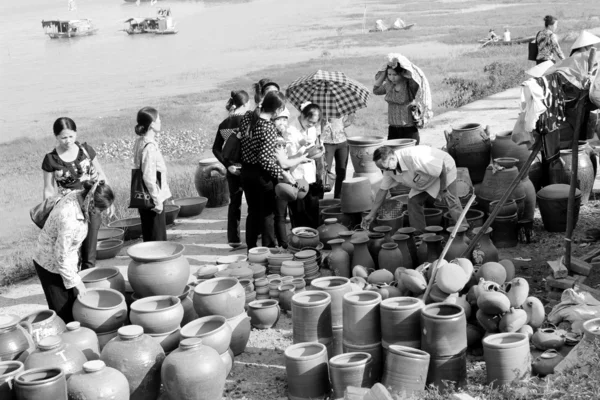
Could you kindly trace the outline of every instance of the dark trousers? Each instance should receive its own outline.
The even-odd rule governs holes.
[[[245,195],[248,207],[248,213],[246,221],[246,243],[249,250],[257,246],[257,240],[260,233],[261,235],[262,246],[269,247],[275,247],[274,226],[274,217],[275,199],[274,184],[267,172],[262,170],[261,166],[250,164],[243,164],[241,177],[242,179],[242,188]]]
[[[82,243],[80,251],[81,261],[81,269],[83,270],[95,267],[96,257],[96,251],[98,231],[101,225],[102,220],[100,212],[95,212],[91,217],[88,223],[88,232],[86,237]]]
[[[316,229],[319,225],[319,192],[316,188],[316,184],[311,184],[311,189],[303,199],[299,199],[292,202],[288,203],[292,227],[310,227]]]
[[[276,238],[279,246],[284,248],[288,248],[287,228],[286,223],[286,219],[288,203],[287,201],[276,197],[275,203],[274,216],[274,229]]]
[[[74,288],[70,289],[66,289],[60,274],[53,273],[48,271],[34,261],[34,265],[39,279],[41,283],[48,305],[49,309],[54,310],[59,317],[63,319],[66,324],[73,321],[72,309],[76,297]]]
[[[334,159],[335,159],[335,169],[336,179],[334,189],[334,198],[340,198],[341,192],[342,184],[346,177],[346,171],[349,154],[349,146],[347,142],[341,142],[343,143],[331,144],[324,144],[325,150],[325,159],[328,171],[331,171],[331,166]]]
[[[419,145],[420,141],[420,137],[418,129],[416,126],[406,126],[408,127],[394,126],[390,125],[388,131],[388,140],[399,139],[416,139],[416,145]]]
[[[164,211],[159,214],[151,210],[143,209],[139,209],[142,229],[143,242],[154,241],[167,241],[166,224],[166,219]]]
[[[230,196],[230,202],[228,208],[228,212],[227,233],[228,243],[241,243],[240,232],[241,208],[243,192],[241,182],[241,177],[227,172],[227,179]]]

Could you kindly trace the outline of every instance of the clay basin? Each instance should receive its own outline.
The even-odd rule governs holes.
[[[230,277],[220,277],[207,280],[200,283],[195,287],[193,301],[195,310],[200,317],[215,315],[221,315],[228,319],[233,318],[244,312],[245,300],[245,292],[243,288],[236,278]]]
[[[113,239],[108,239],[101,241],[97,242],[96,250],[97,252],[96,259],[100,260],[113,258],[119,253],[123,246],[123,240]]]
[[[141,220],[138,216],[134,218],[129,218],[117,220],[110,223],[108,225],[109,228],[119,228],[124,230],[124,240],[127,241],[136,239],[141,237],[142,233],[141,224]]]
[[[180,330],[181,339],[194,338],[202,338],[202,345],[207,345],[215,349],[220,354],[226,352],[230,345],[232,334],[232,330],[225,317],[218,315],[213,315],[211,316],[203,317],[190,322]]]
[[[179,217],[183,218],[188,217],[196,216],[200,215],[206,206],[209,198],[203,197],[188,197],[190,198],[185,198],[174,200],[175,205],[180,206]]]
[[[176,330],[179,326],[183,318],[184,312],[180,299],[176,296],[161,295],[148,297],[137,300],[131,304],[129,317],[132,324],[139,325],[144,328],[144,333],[155,334],[164,334]]]
[[[97,240],[98,242],[106,240],[113,239],[124,240],[124,230],[119,228],[100,228],[98,231]]]
[[[127,318],[127,308],[124,296],[116,290],[105,288],[91,288],[83,295],[78,296],[73,306],[73,316],[75,320],[80,322],[82,326],[92,329],[97,333],[104,333],[113,331],[124,325]]]
[[[165,204],[163,207],[163,212],[165,212],[166,224],[169,225],[173,224],[175,219],[176,219],[180,211],[180,206],[173,204]]]
[[[178,257],[184,252],[184,245],[178,243],[163,241],[158,242],[149,242],[137,244],[127,249],[127,254],[134,260],[140,262],[167,261]]]

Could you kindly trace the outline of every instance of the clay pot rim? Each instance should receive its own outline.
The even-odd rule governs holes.
[[[327,244],[331,245],[334,244],[341,244],[345,242],[345,240],[341,238],[335,238],[337,239],[332,239],[327,242]]]
[[[292,235],[294,235],[298,236],[298,233],[308,233],[312,235],[310,236],[300,236],[298,237],[305,238],[309,238],[318,237],[319,235],[318,231],[316,229],[309,227],[297,227],[292,229]]]
[[[81,278],[82,282],[86,283],[90,283],[97,282],[109,279],[114,277],[121,273],[118,268],[111,266],[106,267],[98,267],[90,268],[83,270],[79,271],[78,273]],[[93,279],[86,279],[88,274],[97,272],[98,271],[112,271],[111,274],[101,278]]]
[[[421,310],[422,315],[432,318],[441,319],[453,319],[465,315],[464,309],[460,305],[449,303],[440,302],[436,303],[429,304],[424,306]],[[428,311],[434,308],[452,308],[457,310],[458,312],[454,314],[450,315],[440,315],[432,314]]]
[[[292,303],[301,306],[318,306],[325,305],[331,303],[331,295],[327,292],[316,290],[310,290],[294,294],[292,298]],[[312,296],[320,296],[323,298],[315,301],[308,302],[303,300],[303,298],[310,297]]]
[[[21,372],[15,376],[14,381],[18,384],[22,386],[38,386],[51,383],[61,379],[61,378],[65,376],[63,370],[60,368],[51,367],[49,368],[34,368],[26,370]],[[37,374],[53,374],[53,375],[44,379],[34,380],[35,381],[24,380],[24,377],[31,375],[35,375]]]
[[[407,356],[414,359],[426,360],[430,360],[430,354],[422,350],[402,345],[390,344],[387,349],[390,352],[399,355],[403,356]]]
[[[362,306],[379,304],[382,300],[382,296],[377,292],[365,290],[355,291],[344,294],[343,299],[344,302],[347,302],[353,305],[360,305]],[[364,296],[366,295],[368,298],[370,295],[371,299],[362,301],[354,299],[355,297]]]
[[[482,227],[476,227],[472,230],[474,234],[476,234],[480,231]],[[485,232],[484,234],[490,234],[493,230],[493,228],[492,227],[488,227]]]
[[[134,311],[137,313],[142,313],[147,314],[161,312],[174,309],[181,305],[181,301],[178,296],[164,295],[159,295],[155,296],[151,296],[142,298],[135,301],[130,305],[130,311]],[[171,300],[172,304],[166,307],[153,310],[141,309],[138,307],[141,305],[155,301],[157,302],[162,300]]]
[[[329,199],[320,199],[319,201],[319,205],[326,204],[339,204],[341,203],[341,199],[335,199],[331,198]]]
[[[247,256],[243,255],[226,255],[228,256],[224,256],[217,258],[216,263],[218,265],[226,265],[239,262],[247,262]],[[231,259],[233,261],[228,261]]]
[[[315,287],[322,291],[342,289],[348,287],[351,283],[349,278],[338,276],[332,276],[328,277],[323,277],[314,279],[310,285]],[[329,283],[338,282],[338,280],[342,284],[331,286],[320,285],[324,283]]]
[[[177,328],[171,331],[164,333],[145,333],[145,334],[154,338],[161,338],[161,337],[165,338],[181,330],[181,327],[177,327]]]
[[[483,338],[482,343],[485,348],[494,349],[509,349],[513,348],[518,347],[525,344],[529,347],[529,338],[527,334],[523,333],[513,332],[508,333],[499,333],[493,334]],[[498,343],[497,341],[501,339],[516,339],[509,343]]]
[[[227,321],[229,324],[233,324],[235,322],[231,322],[238,319],[240,319],[240,321],[245,319],[250,320],[250,318],[246,312],[244,310],[242,313],[238,314],[238,315],[227,319]],[[233,331],[233,328],[232,329]]]
[[[125,304],[125,299],[124,295],[120,292],[116,290],[108,288],[88,288],[84,296],[78,295],[76,300],[88,308],[98,310],[110,310],[118,307],[122,304]],[[92,292],[108,292],[119,297],[121,301],[119,303],[112,306],[106,307],[95,306],[88,304],[89,303],[83,300]]]
[[[451,127],[451,130],[461,132],[475,130],[480,128],[483,129],[482,125],[478,123],[468,123],[460,125],[458,128]]]
[[[252,301],[248,304],[249,308],[256,309],[265,309],[275,307],[279,304],[277,300],[271,299],[262,299],[260,300],[256,300]]]
[[[355,352],[369,352],[366,350],[370,349],[374,349],[382,346],[382,341],[374,343],[364,345],[360,345],[347,342],[347,341],[343,340],[342,343],[343,347],[345,347],[353,349],[359,349]]]
[[[485,214],[484,212],[479,210],[473,209],[469,209],[466,213],[465,218],[467,221],[480,218],[484,216]],[[453,218],[452,217],[449,211],[443,214],[444,218],[449,220]],[[476,214],[475,216],[467,217],[467,214],[470,214],[468,213]],[[525,196],[521,197],[525,199]],[[474,229],[478,228],[476,227],[477,228],[472,228]],[[519,200],[522,198],[518,199]]]
[[[394,242],[395,243],[383,243],[381,247],[382,249],[391,250],[398,248],[398,244]]]
[[[266,253],[270,253],[270,249],[267,247],[257,247],[250,249],[248,252],[249,256],[250,254],[255,255],[261,255]]]
[[[370,240],[369,239],[368,237],[358,237],[350,239],[350,243],[354,245],[355,244],[361,244],[366,243]]]
[[[203,317],[191,321],[180,329],[180,336],[185,339],[190,338],[202,338],[220,332],[229,328],[231,330],[227,324],[227,320],[224,316],[218,315],[212,315]],[[203,326],[204,324],[209,322],[220,322],[219,326],[212,330],[207,332],[201,333],[188,334],[187,332],[192,329],[197,330]]]
[[[465,226],[461,226],[457,229],[457,233],[464,233],[468,231],[468,228]],[[455,225],[448,227],[445,229],[448,233],[452,233],[454,229]]]
[[[351,236],[356,232],[352,230],[347,230],[349,231],[342,231],[338,233],[338,236],[342,237],[347,236]]]
[[[83,365],[83,371],[87,374],[91,373],[98,372],[106,368],[106,364],[101,360],[89,360],[91,361],[86,361]]]
[[[226,292],[230,290],[240,283],[236,277],[215,277],[217,278],[212,278],[200,283],[194,287],[194,293],[203,296],[207,296],[218,295]],[[209,283],[212,283],[216,281],[229,281],[234,283],[231,286],[225,289],[219,291],[213,292],[207,292],[200,290]]]
[[[185,249],[184,245],[179,243],[166,241],[160,241],[158,242],[155,241],[151,242],[144,242],[136,244],[128,248],[127,251],[128,256],[134,261],[142,263],[149,262],[149,263],[156,262],[163,262],[172,260],[181,257]],[[162,246],[170,249],[170,254],[160,257],[156,255],[151,255],[149,256],[145,255],[147,249],[155,248],[158,246]]]
[[[22,362],[15,360],[8,361],[0,361],[0,378],[2,378],[1,382],[7,381],[5,379],[16,375],[24,370],[24,365]]]
[[[22,321],[23,321],[28,317],[24,317],[22,320],[19,316],[12,314],[2,314],[4,315],[0,315],[0,330],[11,328],[17,325]],[[30,314],[31,315],[34,313]]]
[[[53,310],[47,309],[43,309],[45,310],[39,310],[28,314],[24,317],[19,319],[19,317],[13,314],[8,314],[6,315],[11,315],[16,317],[20,321],[25,321],[29,322],[33,325],[35,324],[39,324],[47,322],[49,320],[56,318],[57,316],[56,312]],[[42,315],[40,314],[48,314],[48,317],[47,317],[42,320],[38,321],[34,321],[38,315]],[[0,326],[1,329],[3,327],[1,326]]]
[[[402,227],[404,228],[399,228],[396,232],[396,234],[404,234],[410,236],[410,234],[414,234],[416,232],[416,228],[412,227]]]
[[[445,238],[441,235],[439,235],[432,232],[433,234],[433,235],[425,237],[424,237],[421,239],[427,243],[433,243],[437,241],[443,240]]]
[[[595,318],[587,320],[583,324],[583,326],[584,332],[588,333],[592,335],[600,335],[600,318]],[[595,326],[596,329],[592,330]]]
[[[413,297],[405,296],[401,296],[399,297],[395,297],[386,299],[381,301],[381,307],[386,309],[393,310],[407,310],[415,308],[415,306],[421,306],[421,308],[425,305],[423,301],[419,299]],[[409,304],[401,305],[400,302],[407,303],[411,303]]]
[[[370,232],[368,235],[369,239],[380,239],[384,237],[385,237],[385,233],[377,232]]]
[[[372,229],[374,233],[383,233],[385,234],[392,231],[393,228],[389,226],[377,226]],[[387,218],[390,219],[397,219],[395,218]],[[379,217],[376,219],[380,219],[380,217]],[[396,218],[401,218],[399,217],[398,217]]]
[[[364,352],[350,352],[348,353],[340,354],[329,359],[330,368],[333,367],[340,369],[347,368],[354,368],[358,366],[365,365],[372,361],[372,355],[368,353]],[[355,361],[346,361],[352,358],[357,358],[355,357],[360,357],[360,359]]]
[[[320,358],[324,356],[326,357],[327,351],[326,346],[320,343],[304,342],[302,343],[294,344],[286,348],[284,352],[285,357],[292,360],[303,361],[311,360]],[[316,348],[319,350],[317,352],[309,355],[296,355],[293,353],[299,349],[303,349],[306,348]]]
[[[438,216],[442,214],[442,210],[435,208],[424,208],[424,215],[427,217],[433,217]]]
[[[338,223],[338,219],[334,217],[330,217],[323,220],[324,222],[324,224],[331,225]]]
[[[277,289],[281,292],[282,291],[290,290],[292,292],[296,291],[295,290],[295,285],[292,283],[281,283],[283,284],[279,285]]]
[[[397,241],[402,241],[410,239],[410,236],[407,234],[401,234],[395,233],[391,238],[392,240]],[[395,238],[397,239],[394,239]]]

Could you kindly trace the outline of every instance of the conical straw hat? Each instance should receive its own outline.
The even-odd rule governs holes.
[[[571,47],[571,51],[587,46],[592,45],[599,43],[600,43],[600,37],[586,31],[582,31]]]
[[[548,60],[535,66],[524,72],[528,75],[534,78],[542,77],[547,70],[552,66],[555,64],[551,61]]]

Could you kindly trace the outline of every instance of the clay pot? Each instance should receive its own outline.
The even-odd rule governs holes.
[[[526,311],[527,315],[527,323],[535,329],[539,328],[543,324],[545,317],[545,310],[543,304],[537,297],[529,296],[521,307]]]
[[[349,150],[350,158],[354,168],[354,177],[367,177],[370,183],[370,189],[375,193],[379,188],[379,186],[382,179],[382,173],[373,161],[372,159],[374,151],[383,144],[385,137],[377,137],[353,136],[348,138]],[[344,192],[342,189],[341,197],[343,202]]]
[[[50,399],[57,400],[67,400],[67,387],[65,374],[61,368],[51,367],[53,368],[38,368],[32,369],[22,372],[15,376],[14,383],[14,388],[15,398],[19,400],[46,400]]]
[[[219,355],[228,350],[229,349],[233,332],[225,317],[217,315],[202,317],[191,322],[180,330],[180,335],[182,339],[194,338],[198,338],[202,339],[202,343],[215,349]]]
[[[354,251],[352,257],[351,263],[351,267],[358,265],[360,265],[368,269],[374,269],[375,267],[374,261],[370,255],[367,246],[368,238],[359,238],[351,239],[351,242],[354,246]]]
[[[493,228],[488,228],[485,233],[481,237],[479,241],[470,255],[469,255],[472,262],[476,265],[481,265],[487,262],[493,261],[494,262],[498,262],[499,258],[497,249],[494,245],[491,240],[490,235],[493,231]],[[480,231],[480,227],[478,227],[472,230],[475,235]]]
[[[381,342],[380,305],[382,298],[380,294],[372,291],[359,291],[347,293],[343,296],[343,327],[344,325],[343,338],[344,342],[354,345],[366,345]]]
[[[101,359],[107,366],[118,370],[126,377],[129,384],[130,400],[157,399],[160,386],[161,367],[165,356],[163,349],[153,338],[143,333],[143,327],[136,325],[130,325],[119,328],[117,337],[106,344],[101,353]]]
[[[322,214],[325,209],[336,207],[340,207],[341,203],[341,199],[320,199],[319,202],[319,225],[323,224],[326,217]]]
[[[589,156],[580,145],[578,153],[577,184],[577,188],[581,191],[582,196],[581,200],[584,205],[587,202],[592,191],[595,178],[594,168]],[[550,162],[548,170],[549,184],[570,184],[572,161],[572,150],[560,150],[560,158]]]
[[[297,399],[316,399],[325,398],[330,392],[327,351],[325,346],[320,343],[299,343],[287,347],[285,351],[285,360],[286,372],[288,383],[288,394],[290,398]]]
[[[372,377],[372,368],[371,370],[372,359],[371,355],[367,353],[356,352],[343,354],[333,357],[329,361],[329,372],[333,393],[332,399],[344,399],[344,394],[348,386],[355,386],[367,388],[371,388],[375,382]]]
[[[88,361],[100,359],[100,351],[98,338],[95,332],[88,328],[81,326],[80,322],[74,321],[67,324],[67,331],[62,334],[61,337],[64,343],[69,344],[77,348],[84,353]]]
[[[371,190],[371,183],[369,179],[365,177],[355,177],[347,179],[342,183],[341,196],[341,211],[344,213],[359,213],[370,210],[373,202],[373,193]]]
[[[269,248],[265,247],[257,247],[250,249],[248,252],[248,260],[246,260],[250,263],[267,263],[268,261],[268,256],[270,253]]]
[[[12,361],[14,360],[22,362],[36,349],[35,344],[31,335],[32,331],[30,322],[20,320],[18,316],[10,314],[0,314],[0,361]]]
[[[292,229],[289,239],[289,245],[297,249],[301,249],[305,247],[317,247],[320,243],[319,232],[315,229],[308,227],[298,227]]]
[[[306,283],[304,279],[302,278],[293,278],[291,282],[295,287],[296,288],[295,293],[299,293],[300,292],[305,291]]]
[[[529,341],[527,335],[519,333],[499,333],[483,338],[484,357],[486,364],[487,382],[496,387],[511,383],[528,375],[530,370],[531,357],[529,347]]]
[[[296,294],[292,298],[292,315],[293,339],[294,343],[311,342],[318,342],[327,344],[331,343],[332,339],[331,295],[329,293],[315,290],[311,290]]]
[[[344,277],[324,277],[322,278],[317,278],[311,282],[311,290],[323,291],[329,294],[331,298],[330,309],[331,307],[331,319],[333,327],[339,327],[343,325],[343,296],[347,293],[351,292],[352,290],[349,279]]]
[[[179,347],[165,358],[161,372],[161,377],[167,396],[172,399],[183,399],[192,398],[200,400],[212,400],[221,397],[224,389],[227,374],[226,367],[217,351],[210,347],[202,344],[202,339],[192,338],[181,341]]]
[[[563,184],[553,184],[545,187],[537,193],[537,198],[540,212],[545,229],[549,232],[564,232],[566,231],[569,190],[569,185]],[[582,192],[577,188],[575,193],[574,214],[574,226],[577,224],[581,202]]]
[[[332,239],[328,243],[332,250],[328,258],[329,262],[329,268],[333,271],[336,276],[348,278],[351,276],[350,265],[350,256],[342,247],[343,242],[344,244],[344,239]]]
[[[158,334],[148,334],[153,340],[159,343],[166,355],[167,355],[176,349],[179,345],[181,339],[180,332],[180,327],[170,332]]]
[[[125,287],[126,289],[124,278],[117,267],[106,266],[108,267],[97,268],[91,268],[79,271],[78,273],[82,280],[86,288],[108,288],[113,289],[125,294]]]
[[[31,335],[36,345],[43,337],[61,335],[66,330],[66,326],[63,320],[58,316],[54,310],[40,310],[32,313],[21,319],[22,322],[26,322],[31,324]]]
[[[447,263],[440,266],[436,275],[436,284],[445,294],[450,294],[458,292],[462,290],[470,278],[459,265],[451,263]]]
[[[127,249],[127,253],[132,259],[128,267],[128,281],[133,289],[141,298],[150,296],[163,295],[179,296],[187,284],[190,273],[190,268],[187,258],[183,257],[183,252],[185,248],[182,244],[171,242],[159,242],[156,241],[136,244]]]
[[[503,265],[497,262],[486,262],[479,268],[476,274],[476,279],[483,279],[488,282],[494,282],[502,286],[505,283],[507,275],[506,270]]]
[[[354,231],[345,231],[339,233],[339,237],[345,241],[343,242],[341,246],[343,250],[347,252],[350,257],[350,261],[351,261],[353,256],[354,250],[354,246],[351,242],[351,238],[354,233]]]
[[[382,384],[387,388],[391,388],[393,392],[403,393],[406,397],[424,391],[427,378],[430,360],[430,355],[423,351],[409,347],[397,345],[389,345],[388,351],[383,371]]]
[[[466,237],[467,227],[462,226],[457,229],[456,235],[443,259],[450,261],[460,257],[467,249],[468,245],[466,241]],[[449,233],[453,232],[454,226],[451,226],[445,229]]]
[[[317,228],[319,235],[320,240],[324,245],[324,249],[331,250],[331,246],[329,243],[330,240],[337,239],[340,232],[346,231],[347,229],[344,225],[340,224],[336,218],[327,218],[322,225]]]
[[[130,320],[132,324],[143,326],[145,334],[162,334],[173,331],[179,327],[184,315],[184,310],[178,297],[174,296],[151,296],[136,301],[131,305],[130,316]]]
[[[403,256],[401,252],[398,248],[398,243],[384,243],[379,254],[379,267],[388,271],[393,275],[397,268],[403,266]]]
[[[226,373],[226,378],[230,373],[233,367],[234,361],[234,357],[233,353],[230,348],[227,351],[219,355],[225,367]]]
[[[341,211],[341,203],[336,206],[326,208],[321,211],[321,215],[322,219],[336,218],[339,223],[344,226],[348,229],[350,229],[356,225],[355,220],[352,214],[346,214]]]
[[[283,284],[278,287],[279,293],[279,304],[282,310],[291,311],[291,300],[294,294],[295,290],[295,285],[291,284]]]
[[[376,228],[380,228],[385,227],[389,228],[392,233],[396,232],[399,229],[403,227],[404,223],[405,216],[405,212],[398,212],[388,215],[381,215],[376,217],[375,222],[377,226],[372,229],[377,232]]]
[[[414,242],[409,235],[398,233],[392,236],[392,240],[398,245],[398,249],[402,256],[402,261],[399,266],[409,269],[413,269],[417,262],[417,258],[413,257],[413,253],[410,248],[411,242],[414,247]],[[416,253],[416,246],[415,248],[415,255]]]
[[[370,254],[376,264],[376,268],[379,268],[378,260],[378,256],[381,249],[382,244],[385,243],[385,233],[371,232],[369,235],[369,241],[367,246]]]
[[[67,378],[71,375],[79,372],[83,370],[83,365],[87,360],[83,352],[74,346],[64,343],[59,336],[49,336],[44,338],[38,343],[38,347],[25,361],[24,365],[26,370],[36,368],[60,367],[64,372]]]
[[[447,151],[456,161],[456,166],[468,168],[471,179],[474,183],[480,183],[483,179],[483,172],[489,163],[491,150],[491,144],[489,131],[489,127],[483,128],[480,124],[474,123],[468,123],[457,128],[453,128],[451,132],[444,131],[447,143]]]
[[[583,325],[584,335],[584,339],[589,342],[595,342],[600,336],[600,318],[594,318],[584,322]]]
[[[269,299],[267,300],[257,300],[249,303],[248,313],[250,317],[251,326],[257,329],[268,329],[275,326],[280,316],[280,310],[277,301]]]
[[[2,361],[0,364],[0,397],[4,400],[16,400],[16,395],[13,390],[13,381],[15,376],[23,371],[24,371],[24,365],[19,361]]]
[[[466,350],[456,355],[450,356],[430,356],[430,361],[427,379],[427,386],[432,385],[438,388],[439,391],[455,390],[464,387],[467,382],[467,369]]]
[[[531,365],[532,373],[535,376],[544,377],[548,375],[553,374],[555,367],[565,358],[553,348],[544,352],[540,355],[533,361]]]
[[[282,264],[280,272],[281,272],[282,277],[300,277],[304,275],[304,263],[301,261],[284,261]]]
[[[435,234],[431,233],[425,233],[421,235],[420,234],[421,242],[417,249],[417,260],[419,266],[427,261],[428,254],[427,249],[427,243],[424,239],[428,237],[435,236]]]
[[[565,338],[554,329],[550,328],[544,328],[542,329],[538,329],[534,334],[531,339],[532,344],[539,350],[545,351],[546,350],[553,349],[560,350],[563,346],[565,342]]]
[[[497,215],[497,217],[505,217],[515,215],[518,211],[518,207],[516,202],[514,199],[510,199],[505,202],[501,209]],[[489,203],[489,211],[490,213],[499,205],[499,200],[495,200]]]
[[[371,374],[373,382],[377,382],[381,380],[382,371],[384,362],[383,359],[383,350],[381,342],[363,345],[359,345],[353,344],[343,341],[342,346],[343,352],[347,354],[360,352],[361,353],[368,353],[371,357],[372,361],[371,366]]]
[[[118,336],[118,330],[117,330],[109,332],[97,334],[98,341],[99,343],[100,355],[102,351],[102,350],[107,343],[114,338]]]
[[[421,348],[432,356],[441,357],[455,356],[467,349],[466,334],[466,320],[464,310],[459,306],[453,304],[441,303],[426,305],[421,311]]]
[[[249,339],[251,330],[250,317],[245,313],[247,312],[243,312],[238,315],[232,318],[227,319],[227,323],[231,329],[232,333],[230,347],[235,356],[241,354],[245,349]]]
[[[491,153],[492,159],[503,158],[508,157],[517,159],[518,161],[516,165],[520,171],[531,153],[525,144],[519,145],[512,141],[512,131],[505,131],[497,134],[494,141],[492,142]]]
[[[190,294],[193,293],[193,286],[187,285],[182,294],[178,296],[184,311],[184,315],[180,325],[183,327],[188,323],[198,318],[198,316],[194,308],[192,298],[191,300]]]
[[[124,296],[119,292],[112,289],[97,288],[87,290],[83,296],[79,295],[75,301],[73,307],[73,315],[74,319],[80,322],[82,326],[92,329],[95,333],[104,333],[113,331],[124,325],[127,318],[127,308]]]
[[[85,362],[83,366],[83,373],[73,375],[67,380],[68,395],[70,399],[102,400],[109,398],[112,400],[129,400],[129,385],[126,377],[119,371],[113,368],[107,367],[103,361],[99,360]]]
[[[374,271],[367,277],[367,282],[374,285],[387,285],[393,282],[394,278],[394,274],[387,270],[377,270],[379,271]]]
[[[223,277],[210,279],[199,284],[194,288],[193,305],[199,317],[214,315],[221,315],[227,318],[232,318],[244,312],[245,296],[244,290],[236,278]]]
[[[517,212],[515,214],[508,216],[497,216],[494,220],[491,226],[493,230],[492,237],[493,242],[496,248],[505,248],[516,247],[518,243],[518,237],[519,229]]]
[[[419,295],[423,293],[426,289],[427,283],[424,276],[419,272],[415,270],[403,270],[400,275],[400,281],[411,293],[415,295]]]
[[[421,310],[424,306],[423,301],[412,297],[396,297],[383,300],[380,305],[380,315],[382,339],[383,346],[387,348],[391,345],[398,345],[416,348],[420,348],[421,344],[420,319]]]
[[[217,158],[210,158],[199,161],[195,174],[194,179],[195,188],[200,196],[206,197],[208,201],[206,206],[210,208],[215,207],[220,207],[228,204],[229,200],[229,192],[227,180],[227,171],[224,165],[219,162]]]
[[[521,278],[515,278],[510,281],[506,283],[504,289],[512,307],[521,307],[525,302],[529,294],[529,284],[525,279]]]

